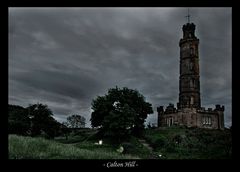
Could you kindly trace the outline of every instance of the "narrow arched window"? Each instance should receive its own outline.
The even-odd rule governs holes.
[[[194,49],[192,48],[190,48],[190,55],[194,55]]]
[[[191,105],[195,104],[194,103],[194,97],[191,97],[190,102]]]

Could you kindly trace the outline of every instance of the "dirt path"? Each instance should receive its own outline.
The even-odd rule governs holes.
[[[158,159],[158,156],[153,152],[153,148],[147,143],[145,139],[139,139],[138,141],[145,147],[150,151],[149,159]]]

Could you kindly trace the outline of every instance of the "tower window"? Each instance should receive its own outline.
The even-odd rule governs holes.
[[[206,117],[206,116],[202,118],[202,124],[205,125],[211,125],[212,123],[212,118],[210,117]]]
[[[194,53],[194,49],[192,48],[190,48],[190,55],[193,55]]]
[[[190,102],[191,105],[195,104],[194,103],[194,99],[195,98],[191,97]]]
[[[190,88],[195,88],[195,81],[196,80],[192,79],[190,81]]]
[[[172,126],[174,121],[173,122],[173,117],[168,117],[167,116],[166,121],[167,126]]]
[[[193,70],[193,64],[194,63],[190,62],[190,70]]]
[[[208,117],[208,124],[211,125],[212,124],[212,120],[211,117]]]

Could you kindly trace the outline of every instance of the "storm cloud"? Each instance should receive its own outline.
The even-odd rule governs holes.
[[[166,106],[170,103],[177,104],[179,89],[179,41],[182,36],[182,25],[186,23],[186,8],[84,8],[9,8],[9,104],[15,104],[25,106],[35,103],[47,104],[53,112],[56,119],[62,121],[66,120],[67,116],[74,113],[85,116],[87,120],[87,126],[90,126],[91,106],[92,99],[100,95],[106,94],[108,89],[116,86],[137,89],[153,105],[154,113],[146,120],[156,124],[156,107],[162,105]],[[215,104],[225,105],[225,126],[231,126],[232,120],[232,8],[190,8],[191,19],[196,25],[196,35],[200,40],[200,77],[202,106],[214,108]]]

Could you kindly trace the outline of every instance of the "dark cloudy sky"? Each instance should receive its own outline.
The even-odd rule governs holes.
[[[187,8],[9,8],[9,104],[17,104],[25,107],[34,103],[46,103],[53,112],[56,119],[63,122],[69,114],[79,114],[85,116],[87,120],[87,126],[90,126],[91,103],[92,99],[99,95],[104,95],[108,89],[117,86],[139,90],[153,106],[155,112],[146,120],[156,123],[156,107],[162,105],[166,106],[170,103],[177,104],[179,89],[179,41],[182,36],[182,25],[186,23]],[[190,8],[191,19],[196,25],[196,35],[200,40],[200,74],[202,106],[214,108],[216,103],[225,105],[225,124],[230,127],[232,116],[232,35],[232,8]]]

